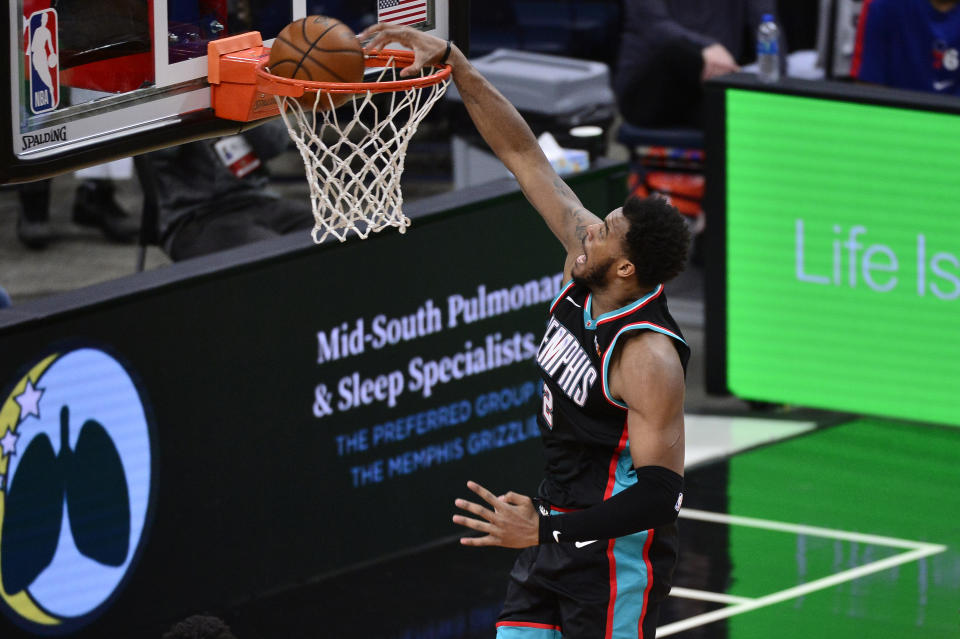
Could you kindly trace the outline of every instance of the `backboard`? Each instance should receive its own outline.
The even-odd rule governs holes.
[[[11,0],[5,13],[0,9],[0,34],[6,34],[9,83],[0,82],[0,114],[9,114],[9,125],[0,120],[0,185],[29,181],[195,139],[239,132],[252,124],[216,119],[210,106],[210,89],[207,79],[207,42],[253,30],[259,31],[267,47],[286,24],[307,15],[322,14],[337,18],[358,30],[378,20],[406,23],[467,47],[469,0],[95,0]]]

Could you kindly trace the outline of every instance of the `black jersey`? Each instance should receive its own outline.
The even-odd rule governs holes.
[[[538,419],[546,457],[546,473],[538,494],[554,507],[577,509],[588,507],[612,496],[636,481],[627,440],[627,406],[610,395],[608,375],[610,361],[617,347],[639,331],[654,331],[671,337],[685,372],[690,352],[676,323],[669,313],[662,283],[645,296],[626,306],[593,318],[591,311],[592,296],[588,288],[570,281],[551,304],[549,323],[536,357],[543,383],[543,403]]]
[[[639,331],[657,331],[672,338],[685,371],[690,352],[668,311],[662,285],[629,305],[593,319],[589,289],[568,282],[551,306],[549,323],[536,357],[543,380],[543,404],[538,418],[547,461],[545,477],[538,492],[554,514],[594,505],[637,483],[627,436],[627,407],[610,396],[607,370],[617,347]],[[598,540],[539,545],[523,549],[511,573],[506,600],[498,622],[498,638],[526,636],[532,628],[542,629],[542,636],[635,638],[654,635],[660,603],[668,596],[678,555],[678,526],[674,523],[598,543]]]

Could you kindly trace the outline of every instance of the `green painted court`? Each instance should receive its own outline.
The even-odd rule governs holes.
[[[960,631],[960,528],[956,515],[960,510],[960,473],[956,464],[960,451],[960,429],[872,419],[860,419],[745,452],[691,471],[688,475],[689,506],[681,516],[686,539],[673,597],[687,600],[668,607],[671,618],[662,622],[657,636],[746,638],[755,637],[955,637]],[[705,612],[689,613],[706,602],[713,602]],[[713,590],[697,584],[697,580],[724,587]],[[727,509],[708,509],[726,502]]]

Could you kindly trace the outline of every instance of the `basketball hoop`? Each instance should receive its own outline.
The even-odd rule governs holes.
[[[414,61],[414,52],[397,50],[365,51],[365,65],[372,80],[357,83],[313,82],[272,75],[265,66],[269,51],[254,32],[210,43],[208,77],[213,89],[212,100],[217,117],[246,121],[272,116],[279,112],[305,164],[315,222],[312,237],[317,244],[332,236],[343,242],[351,231],[363,239],[388,227],[396,227],[402,234],[411,223],[402,211],[403,200],[400,182],[407,148],[421,121],[447,90],[451,68],[447,65],[422,69],[419,76],[402,80],[387,79]],[[337,110],[333,105],[346,93],[353,97]]]
[[[405,51],[384,50],[376,54],[367,53],[366,67],[379,69],[373,81],[353,83],[310,82],[271,75],[263,66],[257,69],[257,89],[274,97],[287,129],[303,159],[310,188],[315,222],[312,237],[317,244],[332,235],[342,242],[352,230],[361,238],[391,226],[403,233],[411,222],[402,212],[401,180],[407,148],[420,123],[445,92],[451,70],[448,66],[422,71],[418,77],[402,80],[384,80],[387,75],[412,63],[415,54]],[[353,93],[353,99],[338,110],[334,105],[334,96]],[[387,93],[390,99],[376,100],[375,95]]]

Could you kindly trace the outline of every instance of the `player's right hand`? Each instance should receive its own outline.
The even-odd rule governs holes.
[[[511,492],[499,497],[475,482],[468,481],[466,486],[488,504],[489,508],[464,499],[455,499],[455,506],[480,518],[453,515],[454,523],[484,534],[478,537],[461,537],[461,544],[468,546],[498,546],[517,549],[537,545],[539,541],[539,517],[531,499],[527,496]]]
[[[378,23],[367,28],[356,37],[362,42],[370,40],[364,49],[378,51],[387,45],[396,42],[414,51],[415,57],[414,62],[400,71],[400,77],[410,77],[419,74],[424,66],[439,63],[447,51],[447,41],[422,32],[411,27]]]

